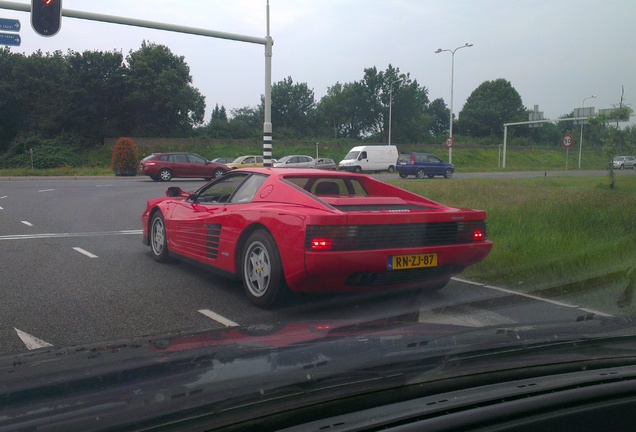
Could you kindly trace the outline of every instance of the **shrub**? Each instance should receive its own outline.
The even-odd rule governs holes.
[[[139,160],[137,148],[132,138],[122,137],[116,141],[114,146],[111,161],[111,167],[116,175],[120,176],[131,175],[136,175],[136,171]]]

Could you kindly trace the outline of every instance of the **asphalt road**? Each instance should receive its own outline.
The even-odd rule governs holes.
[[[404,292],[362,296],[356,295],[293,296],[285,307],[271,311],[260,310],[246,301],[240,283],[221,278],[189,264],[160,264],[154,261],[148,248],[141,243],[140,217],[147,199],[163,195],[167,184],[153,182],[144,177],[110,178],[68,178],[0,179],[0,353],[16,352],[48,346],[65,346],[145,335],[163,334],[171,331],[255,324],[274,325],[281,322],[346,320],[365,321],[396,315],[409,315],[420,321],[470,326],[507,325],[531,321],[567,320],[592,312],[583,306],[534,297],[508,290],[456,279],[438,293]],[[170,184],[192,191],[204,181],[174,180]]]

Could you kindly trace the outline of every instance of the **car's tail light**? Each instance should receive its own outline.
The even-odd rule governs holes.
[[[477,229],[473,231],[473,240],[476,241],[480,241],[485,240],[485,233],[483,230]]]
[[[155,162],[145,162],[145,166],[153,166],[157,163]]]
[[[356,226],[336,225],[326,225],[324,226],[309,226],[306,235],[306,249],[313,251],[330,251],[353,250],[358,236],[358,230]]]
[[[411,162],[410,160],[411,165],[414,165],[415,163],[415,157],[413,153],[411,155]]]
[[[311,250],[318,251],[332,250],[332,240],[328,238],[315,238],[310,240],[310,246]]]

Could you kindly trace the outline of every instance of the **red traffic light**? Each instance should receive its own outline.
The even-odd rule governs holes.
[[[31,24],[36,33],[40,34],[42,36],[53,36],[59,31],[61,26],[62,6],[62,0],[31,0]]]

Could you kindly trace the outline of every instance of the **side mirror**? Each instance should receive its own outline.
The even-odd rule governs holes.
[[[179,187],[175,186],[171,186],[166,189],[166,196],[169,197],[182,197],[180,196],[186,197],[190,197],[191,195],[190,193],[186,192],[185,192]]]

